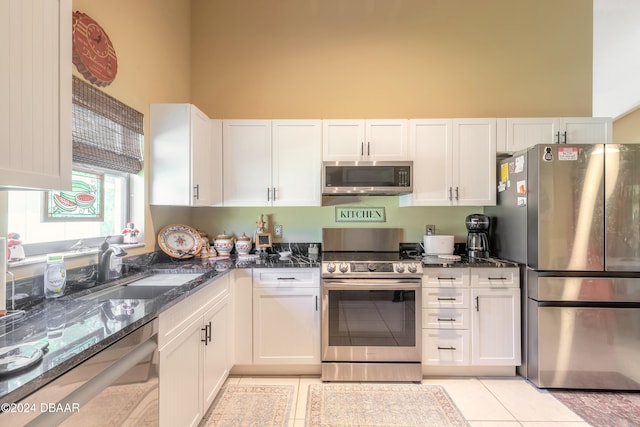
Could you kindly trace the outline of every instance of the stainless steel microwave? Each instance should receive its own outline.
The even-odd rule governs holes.
[[[411,193],[413,188],[413,161],[328,161],[323,163],[322,177],[323,181],[323,195],[394,195]]]

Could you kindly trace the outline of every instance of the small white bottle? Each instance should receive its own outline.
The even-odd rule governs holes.
[[[63,255],[56,254],[54,255],[47,255],[47,261],[44,274],[44,292],[45,298],[56,298],[63,295],[66,283],[66,269]]]

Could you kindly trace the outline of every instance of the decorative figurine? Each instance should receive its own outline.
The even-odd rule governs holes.
[[[133,222],[129,222],[126,224],[126,228],[120,233],[124,235],[123,242],[125,244],[137,244],[138,242],[137,237],[140,232],[139,230],[135,228],[135,226]]]
[[[23,260],[26,258],[23,246],[18,233],[12,232],[7,235],[7,243],[8,249],[7,253],[9,261],[18,261]]]
[[[263,218],[263,214],[260,214],[259,220],[256,223],[257,226],[256,233],[265,233],[265,230],[267,226],[267,224],[264,220]]]

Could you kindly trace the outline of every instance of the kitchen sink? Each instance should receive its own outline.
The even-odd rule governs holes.
[[[80,300],[100,300],[123,299],[153,299],[167,292],[173,288],[184,284],[199,277],[202,273],[196,274],[156,274],[109,287],[103,290],[77,298]]]
[[[160,273],[137,280],[127,284],[126,286],[133,287],[137,287],[141,286],[145,287],[150,286],[173,287],[181,285],[197,278],[203,274],[201,273],[169,274],[171,273],[164,274]]]

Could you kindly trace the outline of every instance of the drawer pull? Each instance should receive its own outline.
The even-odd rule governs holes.
[[[438,277],[437,280],[456,280],[456,277]]]
[[[454,322],[457,320],[454,318],[437,318],[437,321],[442,322]]]
[[[488,280],[507,280],[507,278],[505,277],[488,277]]]
[[[447,347],[439,346],[436,348],[439,350],[456,350],[456,348],[452,346]]]
[[[440,301],[456,301],[457,299],[453,297],[438,297],[437,300]]]
[[[277,280],[288,280],[286,281],[292,280],[296,280],[296,278],[294,277],[278,277]]]

